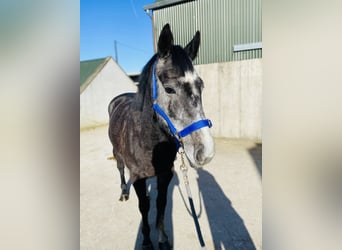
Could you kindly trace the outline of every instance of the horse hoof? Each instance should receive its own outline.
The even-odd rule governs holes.
[[[119,200],[122,201],[127,201],[129,199],[129,195],[127,194],[123,194],[121,195]]]
[[[159,250],[171,250],[172,248],[169,242],[167,241],[163,242],[159,242]]]
[[[142,250],[154,250],[153,245],[151,244],[147,244],[149,245],[142,245]]]

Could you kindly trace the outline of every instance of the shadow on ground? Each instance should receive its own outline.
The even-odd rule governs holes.
[[[253,160],[261,178],[262,178],[262,144],[260,143],[255,143],[255,146],[251,148],[248,149],[248,151]]]
[[[214,248],[216,250],[226,249],[227,250],[252,250],[256,249],[243,220],[232,206],[229,198],[224,193],[219,184],[211,173],[202,168],[198,170],[198,176],[197,180],[202,198],[201,206],[197,212],[198,217],[202,215],[202,206],[204,206],[207,216]],[[149,185],[151,204],[149,215],[149,219],[151,230],[151,238],[155,249],[158,249],[157,243],[158,241],[158,233],[155,227],[156,215],[156,199],[157,193],[156,178],[153,178],[147,181],[147,185]],[[174,241],[172,215],[173,203],[172,198],[175,187],[179,185],[179,180],[177,174],[175,173],[169,186],[167,204],[165,214],[165,228],[172,245]],[[256,144],[256,146],[250,149],[249,152],[253,158],[261,176],[262,176],[261,157],[261,144]],[[140,223],[136,239],[135,250],[140,250],[143,239],[141,228],[142,224]],[[186,194],[181,194],[184,202],[188,203],[187,198],[183,196]]]
[[[236,250],[234,249],[243,250],[249,250],[256,249],[248,232],[242,219],[231,205],[231,202],[225,194],[215,179],[214,176],[204,169],[198,169],[198,182],[206,211],[213,242],[216,250],[223,249]]]

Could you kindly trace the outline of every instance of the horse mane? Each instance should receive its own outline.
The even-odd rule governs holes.
[[[151,84],[150,84],[152,76],[152,68],[154,63],[155,63],[157,57],[156,53],[147,63],[144,67],[141,74],[140,74],[138,87],[138,91],[137,91],[135,100],[133,103],[134,107],[139,110],[142,111],[143,107],[145,103],[145,99],[147,98],[151,99],[152,98],[151,91]]]

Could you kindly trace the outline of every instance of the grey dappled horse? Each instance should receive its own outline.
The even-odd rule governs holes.
[[[124,174],[124,165],[130,170],[130,178],[139,200],[139,207],[142,217],[143,249],[153,249],[149,234],[148,214],[150,203],[146,188],[146,178],[156,176],[158,193],[157,200],[157,216],[156,225],[159,232],[159,248],[164,249],[171,249],[168,238],[164,230],[164,216],[168,186],[173,176],[173,166],[179,146],[183,146],[186,155],[192,167],[199,167],[209,162],[214,155],[214,142],[209,131],[210,121],[205,119],[202,103],[201,95],[203,87],[203,82],[194,69],[192,62],[197,55],[200,42],[200,34],[198,30],[194,37],[185,48],[173,44],[173,37],[170,27],[167,23],[162,30],[158,42],[158,51],[145,66],[141,74],[137,93],[126,93],[114,98],[109,105],[108,111],[110,116],[109,135],[113,148],[113,155],[117,161],[117,166],[120,172],[122,193],[119,200],[127,200],[129,196]]]

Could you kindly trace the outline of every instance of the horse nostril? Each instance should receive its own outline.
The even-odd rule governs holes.
[[[195,158],[198,163],[201,164],[201,165],[205,163],[204,150],[204,149],[203,145],[200,145],[196,151],[195,154]]]
[[[208,155],[208,151],[207,153],[203,145],[200,145],[200,147],[199,145],[195,151],[194,157],[196,162],[200,165],[204,165],[210,162],[213,157],[213,155],[211,154]]]

